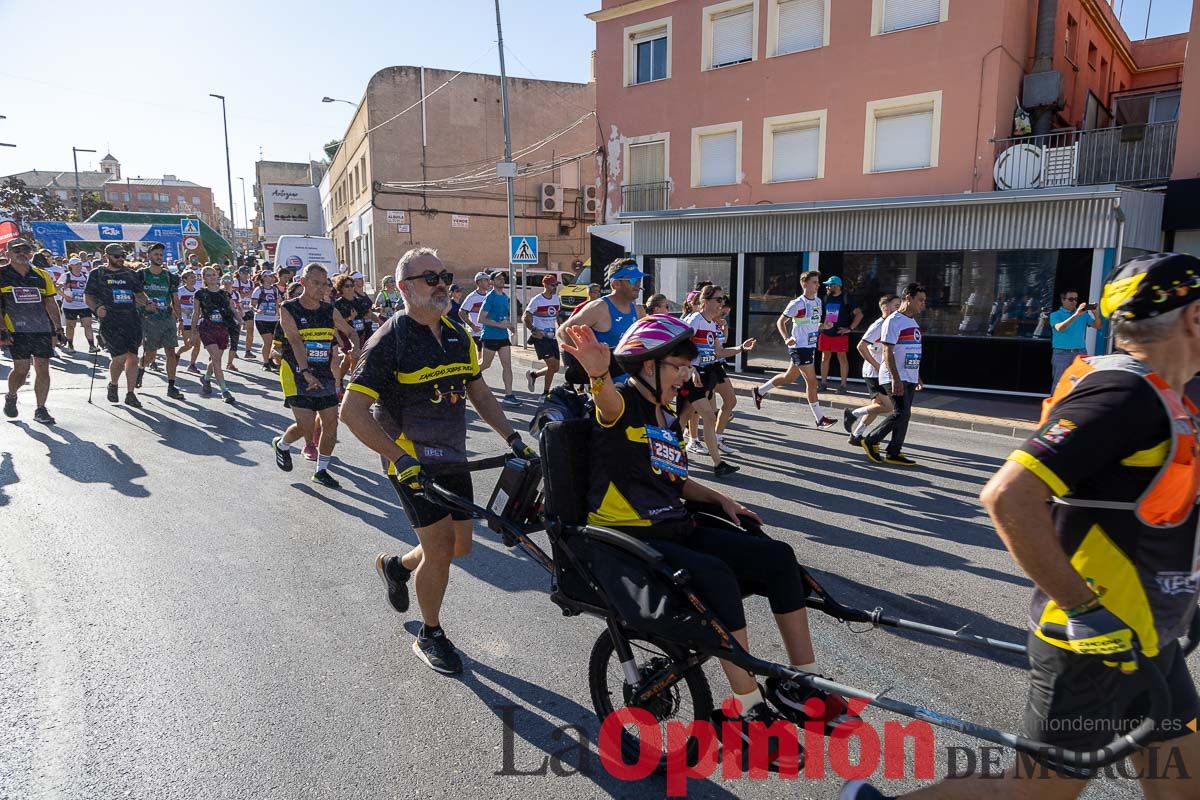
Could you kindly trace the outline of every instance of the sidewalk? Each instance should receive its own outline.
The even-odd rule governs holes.
[[[911,416],[913,422],[1020,438],[1028,437],[1037,429],[1041,411],[1041,402],[1039,398],[1012,397],[934,390],[924,390],[918,394]],[[820,393],[822,407],[836,409],[855,408],[868,402],[863,383],[850,382],[848,394],[842,395],[832,391]],[[513,347],[514,385],[523,386],[525,370],[536,363],[532,348]],[[764,407],[785,400],[789,402],[803,401],[803,380],[793,385],[776,389],[765,402]],[[730,378],[737,392],[751,402],[750,389],[766,379],[766,375],[731,373]]]

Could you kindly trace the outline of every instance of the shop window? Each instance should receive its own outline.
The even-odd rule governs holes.
[[[873,173],[933,167],[938,166],[942,92],[937,92],[870,102],[867,107],[866,148],[864,158],[864,173]]]
[[[702,69],[716,69],[755,60],[757,45],[757,1],[732,0],[707,7],[703,11],[703,30]]]
[[[733,258],[726,257],[673,258],[655,257],[650,271],[653,275],[653,287],[647,287],[646,291],[660,292],[670,299],[674,308],[678,308],[688,293],[701,281],[709,281],[726,289],[733,296],[731,284],[733,273]]]
[[[693,129],[691,185],[695,187],[730,185],[740,182],[741,139],[742,123],[738,122]]]
[[[770,51],[768,55],[777,56],[820,48],[829,44],[829,17],[831,0],[772,0],[768,10],[768,39]]]
[[[872,17],[872,35],[879,35],[947,21],[949,0],[873,0]]]
[[[764,120],[763,183],[799,180],[809,180],[823,177],[826,111],[822,111],[768,118]]]

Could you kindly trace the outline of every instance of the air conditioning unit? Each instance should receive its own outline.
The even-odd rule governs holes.
[[[599,210],[599,200],[597,187],[593,185],[585,187],[583,196],[584,214],[593,216],[597,214]]]
[[[540,197],[540,208],[542,213],[562,213],[564,209],[564,199],[563,188],[561,184],[549,183],[545,183],[540,185],[539,199]]]

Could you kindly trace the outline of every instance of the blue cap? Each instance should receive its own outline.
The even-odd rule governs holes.
[[[841,278],[837,276],[832,276],[824,282],[824,285],[833,285],[842,286],[843,282]]]
[[[630,265],[621,268],[608,279],[610,283],[616,280],[627,280],[633,283],[639,282],[647,275],[635,265]]]

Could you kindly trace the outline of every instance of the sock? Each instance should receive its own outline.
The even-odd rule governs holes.
[[[792,668],[798,671],[813,674],[817,674],[816,662],[815,661],[804,664],[796,665],[792,665]]]
[[[280,452],[292,453],[293,449],[292,444],[286,441],[284,437],[286,436],[286,431],[280,436],[277,448]]]
[[[758,391],[760,395],[764,396],[776,387],[775,386],[770,379],[762,384],[758,387]]]
[[[863,417],[854,425],[852,435],[857,436],[861,436],[866,432],[867,425],[865,417]]]
[[[734,692],[733,696],[741,705],[743,715],[755,706],[765,701],[760,690],[757,688],[744,695]]]
[[[226,390],[226,385],[223,373],[218,379],[218,384],[221,392],[223,393],[228,390]]]
[[[316,471],[320,472],[327,470],[330,464],[332,457],[331,455],[318,454]]]
[[[860,419],[866,416],[868,412],[868,406],[860,406],[851,412],[852,416]]]
[[[822,410],[820,406],[819,402],[815,403],[810,403],[810,408],[814,416],[814,419],[819,423],[824,417]]]
[[[431,626],[423,624],[418,635],[421,638],[429,638],[438,635],[442,635],[443,631],[441,626]]]

